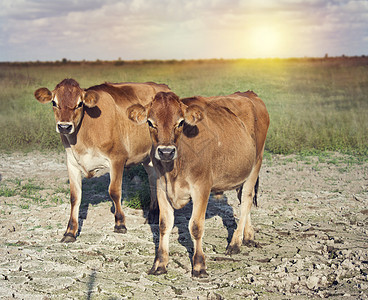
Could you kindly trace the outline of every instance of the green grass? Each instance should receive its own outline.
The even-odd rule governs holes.
[[[0,186],[0,196],[7,197],[11,197],[17,195],[17,191],[14,189],[9,188],[5,186]]]
[[[29,209],[30,205],[29,207],[29,204],[20,204],[20,207],[23,209]]]
[[[124,198],[123,200],[125,205],[134,209],[145,209],[149,207],[150,203],[150,191],[148,177],[142,165],[135,165],[137,166],[132,166],[124,170],[124,182],[123,192]],[[109,180],[109,176],[102,176],[97,178],[83,179],[82,190],[82,205],[86,206],[90,204],[97,204],[106,201],[110,201],[110,198],[108,194]],[[59,197],[50,197],[52,203],[59,204],[63,203],[63,200]],[[134,184],[130,181],[136,176],[140,178],[140,184]],[[57,188],[61,193],[64,189]],[[69,191],[69,189],[65,189],[65,191]]]
[[[0,64],[0,117],[1,137],[0,150],[7,151],[19,150],[23,151],[36,150],[62,150],[59,136],[56,132],[51,105],[41,105],[33,98],[33,92],[40,87],[47,87],[51,90],[63,79],[69,77],[75,78],[84,88],[107,81],[114,82],[130,81],[137,82],[152,81],[168,84],[172,90],[181,97],[197,95],[209,96],[229,94],[238,91],[254,90],[264,101],[269,111],[271,122],[266,144],[266,150],[271,153],[287,154],[292,153],[314,153],[328,150],[368,157],[368,58],[364,57],[356,58],[300,59],[228,60],[178,61],[105,62],[82,63],[36,63]]]
[[[128,168],[124,175],[130,183],[134,176],[138,176],[141,180],[141,184],[137,187],[129,186],[127,191],[128,197],[124,199],[125,204],[129,207],[135,209],[145,209],[149,207],[151,198],[150,197],[150,189],[149,184],[148,177],[142,165],[138,165]]]
[[[27,209],[30,207],[30,203],[35,204],[40,204],[47,205],[51,203],[53,205],[58,205],[64,202],[62,198],[54,195],[52,192],[52,194],[43,192],[45,190],[50,188],[39,185],[35,183],[33,179],[28,179],[25,181],[18,179],[13,179],[0,182],[0,197],[8,197],[19,196],[20,198],[17,205],[23,209]],[[58,187],[56,187],[55,194],[59,190],[65,190]]]

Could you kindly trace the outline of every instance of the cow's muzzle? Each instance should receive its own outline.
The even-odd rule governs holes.
[[[73,132],[74,131],[73,128],[74,130],[73,124],[69,123],[58,123],[57,126],[57,132],[61,133],[62,134],[69,134]]]
[[[176,159],[177,155],[177,150],[175,146],[158,146],[156,150],[155,157],[155,158],[164,162],[168,162],[173,160]]]

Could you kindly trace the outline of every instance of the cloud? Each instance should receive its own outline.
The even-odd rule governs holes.
[[[70,11],[86,11],[100,8],[107,2],[102,0],[80,1],[71,0],[59,1],[37,0],[3,0],[2,3],[2,9],[0,13],[0,17],[5,17],[17,20],[34,19],[48,17],[63,16],[67,15]]]
[[[38,0],[3,0],[0,15],[0,60],[53,60],[65,57],[69,59],[115,59],[119,57],[126,59],[176,58],[237,57],[257,56],[256,48],[251,54],[247,38],[253,27],[268,26],[279,31],[284,47],[283,51],[274,54],[278,56],[309,56],[329,54],[359,54],[367,44],[368,1],[332,0],[328,1],[320,0],[305,1],[299,0],[187,0],[93,0],[86,1],[70,0],[60,1]]]

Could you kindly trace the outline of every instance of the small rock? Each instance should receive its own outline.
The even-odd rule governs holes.
[[[351,260],[347,259],[345,259],[341,264],[342,266],[350,270],[353,270],[355,267]]]
[[[302,259],[297,259],[294,265],[294,267],[298,270],[299,270],[303,269],[304,265],[304,263]]]
[[[255,295],[255,291],[254,291],[250,289],[250,290],[243,291],[241,295],[238,295],[245,298],[248,297]]]
[[[309,289],[312,290],[316,289],[318,287],[319,279],[317,276],[313,275],[312,275],[308,277],[306,284]]]
[[[261,268],[257,265],[254,265],[250,267],[250,271],[253,273],[257,273],[255,274],[259,273],[260,269]]]
[[[139,282],[140,283],[139,286],[140,288],[144,288],[144,286],[151,286],[155,283],[153,282],[148,279],[142,274],[140,277]]]
[[[320,283],[322,286],[327,286],[328,285],[328,281],[326,276],[322,276]]]
[[[97,259],[91,259],[93,260],[89,260],[86,262],[86,266],[90,269],[94,270],[98,270],[103,266],[103,262],[101,260]]]

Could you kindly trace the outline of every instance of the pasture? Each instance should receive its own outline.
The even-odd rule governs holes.
[[[121,82],[125,81],[138,82],[152,81],[167,84],[180,97],[198,95],[209,96],[230,94],[237,91],[254,90],[264,101],[269,111],[271,120],[266,146],[268,152],[282,154],[323,151],[328,150],[348,153],[368,157],[368,99],[368,57],[354,57],[352,58],[302,59],[226,60],[183,61],[89,62],[77,62],[0,64],[0,113],[1,141],[0,150],[48,150],[61,149],[59,139],[55,131],[51,105],[40,105],[33,97],[34,90],[43,86],[53,89],[62,79],[70,77],[76,79],[84,88],[105,82]]]
[[[368,117],[368,58],[364,57],[322,59],[167,61],[101,62],[11,63],[0,63],[0,298],[9,299],[290,299],[367,299],[368,295]],[[224,198],[219,200],[211,196],[206,216],[203,244],[210,277],[202,279],[192,279],[190,259],[193,246],[187,226],[191,209],[190,204],[175,213],[175,224],[170,240],[170,256],[168,273],[160,276],[148,275],[158,244],[158,225],[147,225],[144,212],[140,208],[149,195],[145,172],[138,165],[125,172],[123,184],[123,208],[126,215],[128,233],[118,234],[113,232],[114,222],[113,208],[107,192],[109,175],[83,180],[83,194],[79,221],[81,230],[76,242],[71,244],[60,243],[70,213],[68,176],[64,151],[55,127],[51,105],[41,105],[34,99],[33,92],[43,86],[53,89],[61,80],[69,77],[76,79],[84,88],[104,82],[149,81],[168,84],[175,93],[182,97],[197,95],[209,96],[230,94],[237,91],[254,90],[264,101],[270,113],[271,123],[267,138],[265,160],[261,169],[258,207],[251,208],[252,220],[256,233],[253,247],[242,246],[240,255],[225,256],[225,251],[240,213],[235,191],[225,192]]]

